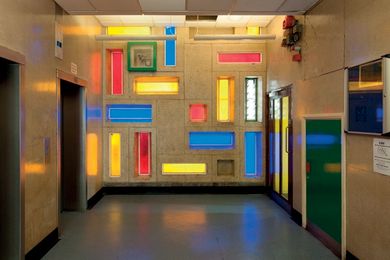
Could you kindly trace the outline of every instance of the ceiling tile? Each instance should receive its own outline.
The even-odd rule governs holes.
[[[279,10],[279,11],[286,12],[287,12],[306,11],[320,0],[298,0],[300,1],[294,0],[287,0]]]
[[[216,1],[210,0],[187,0],[187,10],[190,11],[201,11],[205,12],[210,11],[216,11],[220,12],[222,11],[229,12],[233,4],[233,0],[220,0]]]
[[[232,11],[237,12],[276,12],[284,0],[237,0],[237,2]],[[294,0],[292,1],[296,1],[298,0]]]
[[[247,26],[258,26],[263,27],[267,26],[270,22],[271,21],[272,21],[275,16],[267,15],[263,15],[261,16],[251,16],[251,17],[248,22]]]
[[[89,0],[94,7],[99,11],[127,11],[140,12],[141,10],[138,0],[109,0],[111,1],[103,0]]]
[[[185,0],[139,0],[143,12],[170,12],[185,11]]]
[[[90,4],[88,0],[55,0],[55,2],[68,12],[77,11],[95,11],[95,8]]]
[[[217,19],[216,25],[219,27],[245,27],[247,24],[251,16],[228,15],[219,15]]]

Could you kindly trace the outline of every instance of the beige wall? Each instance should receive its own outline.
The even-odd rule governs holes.
[[[56,67],[66,72],[70,72],[70,60],[78,65],[78,77],[88,80],[87,101],[89,106],[101,107],[101,77],[100,73],[101,61],[101,44],[96,43],[91,34],[100,28],[96,20],[90,17],[55,17],[55,4],[52,0],[32,1],[14,1],[6,0],[1,2],[0,17],[0,45],[21,53],[26,56],[25,77],[25,138],[24,148],[26,166],[25,187],[25,251],[27,252],[58,226],[57,192],[57,154],[56,137],[58,113],[56,93]],[[64,61],[59,60],[54,57],[54,25],[55,19],[64,25]],[[43,141],[45,137],[50,139],[50,159],[44,167],[44,171],[28,171],[28,164],[44,165],[44,150]],[[88,197],[94,194],[101,186],[101,165],[99,165],[97,176],[88,176]],[[96,133],[98,137],[98,146],[101,147],[101,120],[88,120],[88,133]],[[85,31],[87,27],[95,29],[90,31]]]
[[[263,123],[247,123],[244,119],[244,76],[257,76],[262,77],[264,90],[266,85],[266,69],[265,42],[255,42],[236,43],[228,42],[197,42],[191,39],[190,28],[177,28],[177,67],[164,67],[164,42],[158,42],[157,55],[157,73],[128,72],[126,63],[124,69],[124,96],[113,96],[108,94],[104,95],[104,105],[114,103],[148,103],[153,105],[153,122],[149,124],[121,124],[104,121],[105,132],[104,137],[104,160],[105,168],[104,179],[105,185],[126,185],[143,182],[168,185],[172,183],[183,185],[190,183],[205,184],[228,182],[238,184],[248,183],[259,184],[264,184],[264,174],[259,178],[244,178],[244,147],[243,140],[245,131],[264,131]],[[188,149],[188,132],[193,131],[236,131],[236,146],[235,150],[215,151],[194,151]],[[156,144],[152,144],[152,164],[153,170],[151,178],[142,178],[134,177],[133,134],[139,128],[152,130]],[[132,90],[133,78],[140,75],[150,75],[157,76],[166,75],[179,77],[179,94],[163,96],[139,96]],[[218,76],[234,76],[235,86],[234,123],[221,123],[216,121],[216,81]],[[114,131],[121,132],[124,144],[122,159],[122,177],[109,177],[109,166],[108,145],[109,133]],[[263,62],[259,64],[234,65],[230,64],[226,65],[219,64],[216,59],[218,51],[260,51],[264,56]],[[182,176],[163,176],[161,172],[162,163],[187,163],[194,162],[207,164],[207,176],[196,175]],[[197,124],[189,122],[189,107],[190,103],[203,103],[208,105],[208,122]],[[234,160],[235,172],[234,176],[216,176],[218,159]],[[104,49],[122,48],[127,57],[126,43],[110,43],[105,43]],[[152,28],[153,33],[163,34],[163,28]]]
[[[390,28],[386,22],[390,8],[390,3],[386,0],[371,1],[357,0],[324,0],[300,20],[304,23],[304,34],[302,42],[303,52],[303,61],[299,64],[292,62],[291,57],[285,49],[280,47],[280,37],[283,17],[276,17],[268,27],[268,32],[278,34],[278,40],[268,42],[267,49],[269,57],[268,62],[268,87],[272,89],[293,84],[294,156],[294,198],[293,205],[298,211],[302,211],[301,194],[301,148],[300,144],[302,115],[306,114],[339,113],[344,111],[344,81],[343,68],[380,58],[382,55],[390,53]],[[372,145],[373,137],[357,135],[347,135],[347,242],[347,250],[361,259],[384,259],[389,255],[390,229],[388,200],[390,196],[390,178],[373,172],[372,159]]]

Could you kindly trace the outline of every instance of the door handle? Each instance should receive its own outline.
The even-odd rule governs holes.
[[[286,140],[285,145],[285,151],[286,153],[290,153],[289,148],[289,130],[290,126],[287,126],[285,129],[285,136]]]

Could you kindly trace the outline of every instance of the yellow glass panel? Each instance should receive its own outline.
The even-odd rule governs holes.
[[[282,100],[282,137],[281,135],[282,141],[282,149],[283,147],[282,156],[282,196],[288,199],[288,195],[289,189],[288,191],[289,173],[289,155],[287,151],[288,151],[288,137],[289,105],[289,97],[283,97]]]
[[[134,90],[136,94],[141,95],[167,95],[178,94],[179,88],[179,81],[178,77],[151,76],[149,77],[136,77],[134,81]]]
[[[233,121],[234,109],[234,91],[234,84],[232,79],[228,78],[219,78],[217,84],[217,121],[222,122],[229,122]]]
[[[86,154],[87,160],[87,174],[91,176],[95,176],[97,175],[98,161],[98,141],[97,134],[93,133],[89,133],[88,135],[87,133],[87,147],[86,151],[87,155]]]
[[[162,174],[165,175],[202,175],[206,174],[206,164],[204,163],[166,163],[162,164]]]
[[[260,27],[256,26],[248,26],[247,29],[247,35],[260,35]]]
[[[110,26],[108,27],[107,28],[107,35],[138,35],[136,36],[150,35],[151,33],[151,28],[149,27],[130,27],[120,26],[116,26],[112,27]]]
[[[110,176],[113,177],[120,177],[121,175],[121,134],[119,133],[111,133],[110,136],[110,147],[109,151],[110,155]]]
[[[44,174],[45,172],[45,164],[41,163],[25,163],[24,165],[24,169],[26,174]]]

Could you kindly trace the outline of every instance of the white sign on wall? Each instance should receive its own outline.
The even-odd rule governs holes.
[[[60,58],[58,59],[63,59],[63,29],[61,25],[59,23],[55,22],[55,57]]]
[[[375,172],[390,176],[390,140],[388,139],[374,139],[373,144],[373,167],[374,172]]]
[[[75,65],[75,63],[71,62],[71,66],[70,70],[72,74],[77,75],[78,71],[78,67],[76,63]]]

